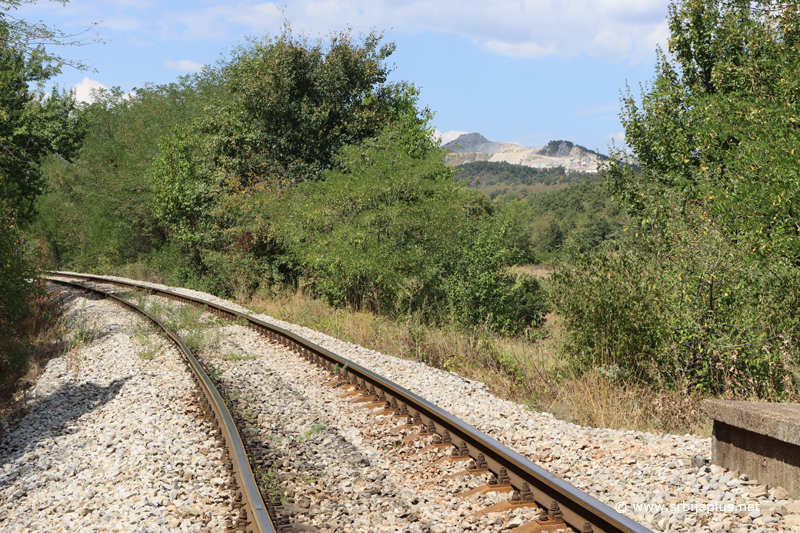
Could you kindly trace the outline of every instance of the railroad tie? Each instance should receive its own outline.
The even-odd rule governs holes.
[[[462,497],[470,497],[477,494],[486,494],[492,492],[498,492],[502,493],[511,492],[515,489],[511,484],[509,477],[505,468],[501,467],[497,476],[493,472],[489,472],[489,476],[486,484],[475,488],[460,495]]]

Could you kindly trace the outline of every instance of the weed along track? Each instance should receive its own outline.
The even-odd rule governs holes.
[[[228,323],[201,331],[174,325],[193,347],[212,379],[220,385],[250,453],[250,465],[263,494],[273,507],[278,529],[333,531],[512,531],[516,533],[546,531],[615,532],[645,532],[649,530],[554,475],[476,428],[400,385],[293,332],[225,306],[177,292],[89,276],[56,273],[60,276],[84,279],[84,285],[111,284],[126,290],[148,291],[128,295],[150,309],[175,317],[189,313],[182,304],[189,304],[225,319]],[[180,301],[179,307],[170,309],[164,298]]]

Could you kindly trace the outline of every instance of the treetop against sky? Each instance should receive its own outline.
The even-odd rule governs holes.
[[[120,86],[125,92],[148,83],[166,83],[183,74],[199,71],[249,36],[277,35],[288,20],[294,32],[312,37],[351,27],[357,31],[386,30],[386,40],[397,42],[392,79],[409,81],[421,88],[421,103],[436,111],[435,125],[447,141],[463,132],[478,131],[491,140],[543,147],[550,139],[566,139],[606,153],[611,138],[622,139],[618,116],[620,91],[627,81],[632,87],[652,78],[656,45],[666,46],[668,0],[585,0],[558,2],[540,0],[487,2],[468,0],[381,2],[361,0],[298,0],[283,8],[279,3],[244,0],[234,3],[217,0],[187,1],[74,0],[68,3],[40,1],[22,4],[13,15],[32,21],[41,21],[73,34],[92,26],[106,43],[62,50],[65,57],[88,62],[96,71],[84,72],[68,69],[55,81],[69,88],[74,87],[79,98],[88,100],[92,88]]]

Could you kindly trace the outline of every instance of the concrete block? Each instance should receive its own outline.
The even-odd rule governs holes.
[[[800,498],[800,404],[725,401],[721,400],[707,400],[703,408],[714,420],[712,443],[712,463],[733,470],[737,470],[771,488],[782,487],[794,498]]]

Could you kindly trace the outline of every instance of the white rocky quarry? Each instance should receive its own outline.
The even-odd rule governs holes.
[[[595,152],[568,141],[553,141],[544,147],[527,147],[514,143],[506,143],[490,141],[478,133],[466,133],[442,146],[450,151],[446,157],[448,164],[455,166],[475,161],[504,162],[542,169],[561,167],[568,171],[578,171],[595,173],[602,158]]]

